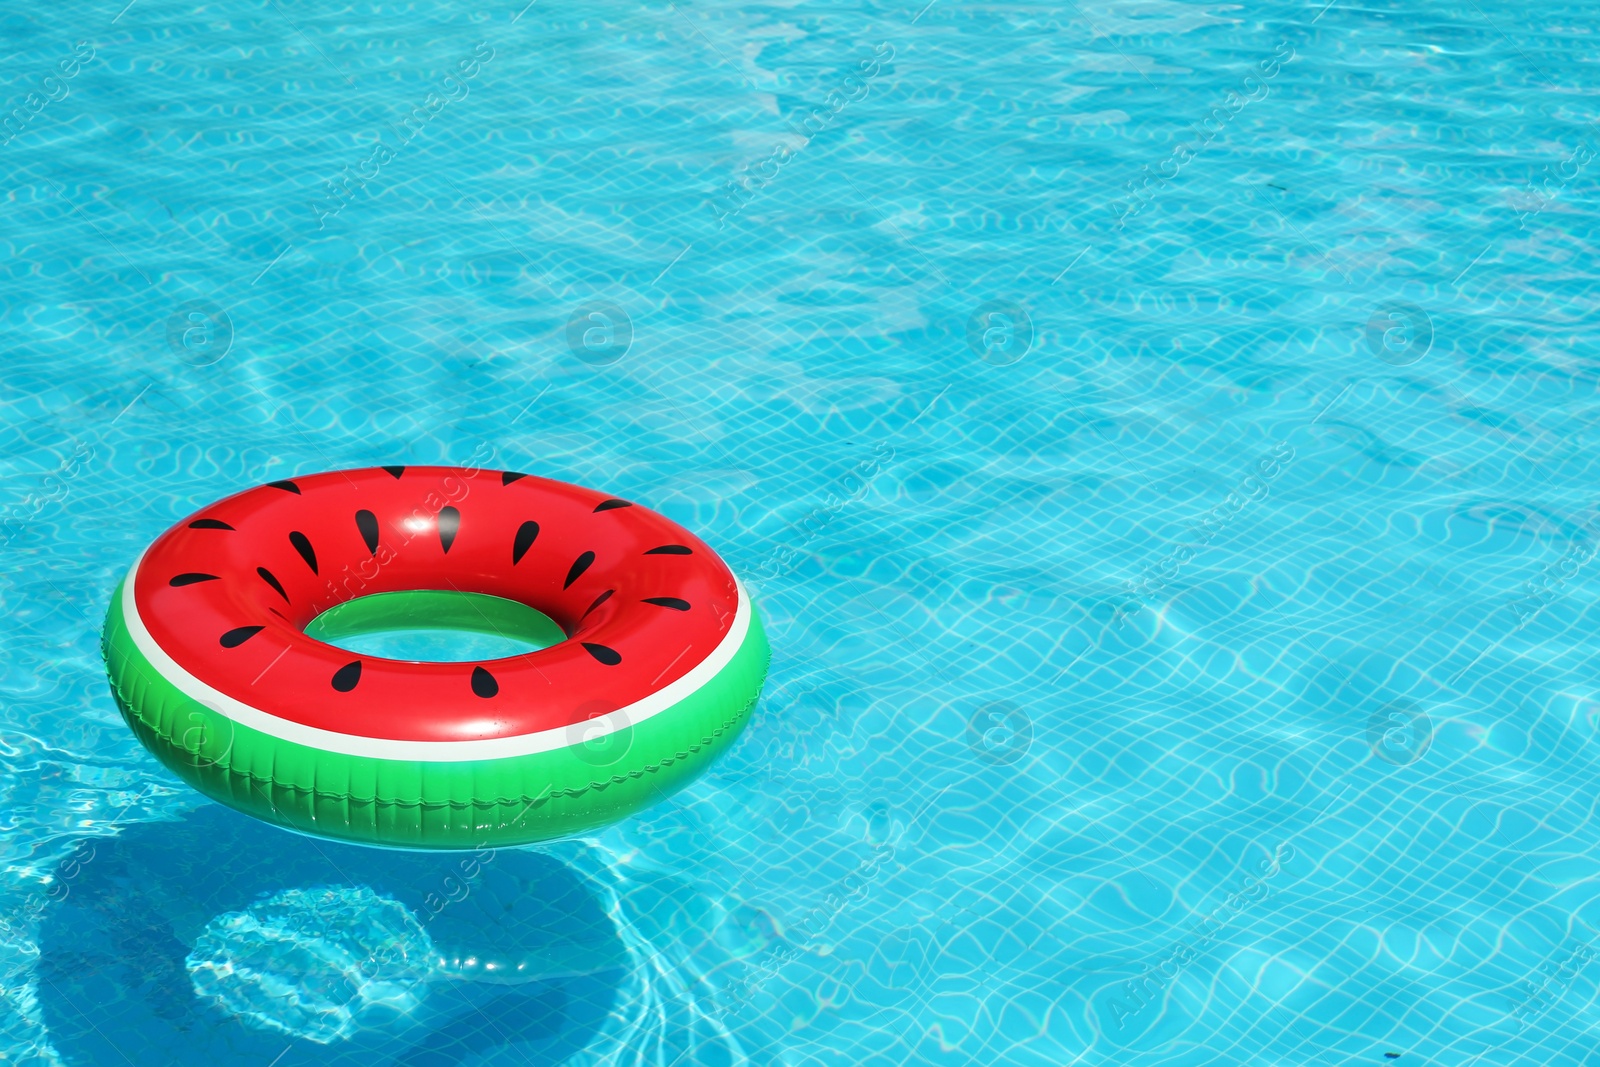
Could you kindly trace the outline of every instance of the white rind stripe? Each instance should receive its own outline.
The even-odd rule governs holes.
[[[699,690],[723,670],[742,646],[751,624],[751,607],[745,587],[734,577],[738,600],[732,627],[713,651],[682,677],[634,703],[581,724],[582,736],[572,734],[570,726],[509,737],[451,741],[415,741],[371,738],[320,729],[288,720],[233,698],[202,682],[179,664],[154,640],[138,613],[134,589],[143,552],[130,568],[123,584],[123,617],[135,646],[166,680],[186,695],[235,722],[276,738],[341,755],[384,759],[447,763],[520,757],[564,748],[648,719],[668,709]]]

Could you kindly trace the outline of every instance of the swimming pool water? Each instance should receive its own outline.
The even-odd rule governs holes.
[[[0,5],[1,112],[0,631],[0,1063],[39,1064],[624,1065],[1575,1064],[1600,1062],[1597,541],[1594,7],[1582,4],[1033,2],[347,4],[75,2]],[[154,763],[117,718],[98,657],[98,627],[114,583],[141,547],[190,510],[249,485],[326,468],[433,461],[519,469],[586,484],[651,506],[700,533],[746,578],[767,619],[773,670],[754,722],[731,754],[691,789],[590,839],[463,858],[336,847],[283,833],[207,803]]]

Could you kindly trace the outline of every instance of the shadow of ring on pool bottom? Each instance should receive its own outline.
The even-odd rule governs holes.
[[[244,1064],[268,1067],[450,1067],[498,1063],[559,1064],[590,1043],[609,1012],[627,968],[627,954],[613,923],[577,874],[549,855],[511,850],[474,854],[402,852],[316,841],[284,832],[213,804],[177,821],[139,825],[114,838],[95,841],[95,857],[78,871],[66,899],[49,907],[40,931],[39,996],[50,1040],[69,1067]],[[430,945],[435,958],[477,958],[476,978],[415,961],[380,986],[385,998],[405,1006],[368,1024],[361,1018],[336,1035],[319,1021],[345,1015],[321,1010],[350,1001],[351,975],[362,954],[386,921],[401,940]],[[218,955],[225,957],[201,974],[228,995],[200,996],[190,960]],[[521,973],[514,979],[481,980],[487,960],[500,975]]]

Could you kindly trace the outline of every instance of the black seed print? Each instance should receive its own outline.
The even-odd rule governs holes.
[[[234,648],[245,642],[263,629],[260,625],[239,627],[225,632],[219,639],[219,643],[226,648]]]
[[[575,560],[568,572],[563,588],[568,588],[583,574],[594,561],[596,555],[591,551],[585,551]]]
[[[524,522],[520,525],[514,538],[513,551],[513,565],[518,564],[539,535],[539,523],[530,520]]]
[[[385,465],[380,468],[391,474],[396,480],[400,479],[406,467],[402,465]]]
[[[437,526],[442,548],[445,553],[449,552],[451,546],[459,531],[460,525],[460,511],[452,506],[446,506],[440,510],[437,521]]]
[[[308,539],[304,534],[298,531],[293,531],[288,535],[290,542],[314,574],[318,572],[318,567],[315,552]]]
[[[528,475],[524,473],[507,471],[502,473],[502,485],[508,485],[517,480],[527,477]]]
[[[580,618],[580,622],[610,598],[613,594],[615,590],[607,590],[598,596]]]
[[[491,698],[498,694],[499,688],[497,681],[490,672],[481,667],[475,667],[471,677],[471,685],[473,693],[482,698]]]
[[[361,509],[355,513],[355,522],[359,532],[370,553],[375,554],[379,543],[379,525],[375,514],[369,510]]]
[[[299,495],[301,491],[297,484],[291,480],[284,479],[267,483],[268,486],[284,490]]]
[[[617,498],[613,498],[604,501],[598,505],[593,509],[593,513],[597,513],[605,511],[633,506],[631,502]]]
[[[678,545],[664,545],[646,551],[644,554],[649,555],[663,554],[672,555],[687,555],[692,554],[692,550],[686,546]]]
[[[331,684],[336,691],[343,692],[349,692],[355,688],[360,678],[362,667],[362,662],[358,660],[347,664],[337,670],[332,677]]]
[[[672,597],[654,597],[650,598],[644,598],[642,602],[679,611],[688,611],[691,605],[684,599]]]
[[[599,662],[604,665],[613,666],[620,664],[621,656],[615,651],[607,646],[586,642],[581,645],[588,652]]]
[[[218,576],[199,572],[189,572],[176,575],[170,579],[169,586],[180,587],[212,580],[218,580]]]
[[[259,576],[281,596],[286,603],[291,601],[280,582],[270,571],[263,567],[257,567],[257,572]]]
[[[233,531],[235,528],[220,520],[203,518],[195,520],[188,524],[189,528],[194,529],[213,529]]]

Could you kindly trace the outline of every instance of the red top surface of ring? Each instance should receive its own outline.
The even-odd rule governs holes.
[[[138,614],[159,647],[194,677],[234,699],[295,723],[350,735],[406,741],[451,741],[511,737],[572,725],[638,701],[688,673],[717,647],[733,625],[739,595],[729,568],[697,537],[653,511],[596,491],[534,476],[447,467],[385,467],[309,475],[254,488],[217,502],[161,534],[141,560],[131,591]],[[359,595],[423,589],[482,593],[519,601],[549,615],[569,639],[536,652],[483,662],[420,663],[360,655],[313,639],[302,631],[319,613]]]

